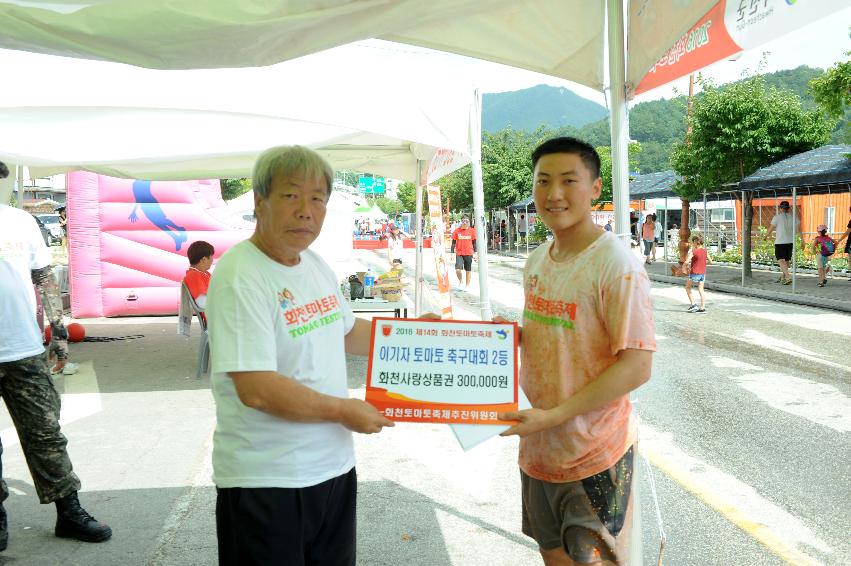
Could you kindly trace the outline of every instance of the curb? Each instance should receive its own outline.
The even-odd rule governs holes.
[[[706,282],[704,285],[706,289],[737,295],[742,295],[781,302],[801,305],[851,313],[851,303],[834,299],[789,294],[720,283]],[[682,286],[684,278],[677,277],[648,273],[650,280]]]
[[[851,302],[834,299],[776,292],[721,283],[705,282],[705,288],[730,294],[747,296],[785,303],[796,304],[836,311],[851,313]],[[651,281],[683,286],[683,278],[656,274],[647,272]],[[524,259],[521,257],[517,257],[506,254],[489,254],[494,256],[512,259]],[[502,265],[516,267],[510,263],[502,263]]]

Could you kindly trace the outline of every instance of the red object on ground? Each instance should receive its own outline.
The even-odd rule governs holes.
[[[78,323],[72,323],[67,326],[67,329],[69,338],[69,342],[81,342],[85,337],[85,330],[82,324]]]

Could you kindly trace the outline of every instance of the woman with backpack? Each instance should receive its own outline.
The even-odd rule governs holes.
[[[817,261],[819,281],[818,286],[823,288],[826,284],[826,273],[829,269],[829,258],[835,252],[836,242],[827,235],[827,229],[826,225],[822,224],[817,227],[818,236],[814,239],[813,246],[817,254]]]

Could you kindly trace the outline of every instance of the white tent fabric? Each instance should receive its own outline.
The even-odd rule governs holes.
[[[446,74],[450,83],[408,90],[396,97],[380,82],[381,93],[363,77],[392,77],[403,85],[421,83],[422,73],[435,73],[444,66],[444,54],[399,52],[379,42],[346,46],[270,67],[172,72],[137,68],[119,64],[0,51],[0,66],[21,85],[39,84],[47,78],[59,88],[7,89],[0,95],[0,160],[34,167],[35,174],[80,169],[116,176],[157,180],[247,176],[258,152],[273,145],[300,143],[318,149],[336,168],[363,171],[414,182],[417,160],[428,161],[439,147],[467,155],[469,105],[475,77]]]
[[[604,81],[605,0],[395,0],[333,0],[275,1],[233,0],[203,3],[203,9],[191,0],[0,0],[0,48],[119,62],[155,69],[193,69],[264,66],[366,38],[378,38],[456,53],[541,72],[602,90]],[[657,61],[718,0],[630,0],[628,39],[630,54],[625,84],[634,86]]]

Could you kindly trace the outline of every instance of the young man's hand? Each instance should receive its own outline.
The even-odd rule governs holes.
[[[532,408],[515,412],[511,412],[501,413],[497,415],[499,420],[516,421],[520,422],[502,433],[499,436],[510,436],[515,435],[523,437],[551,428],[560,424],[557,414],[553,411]]]

